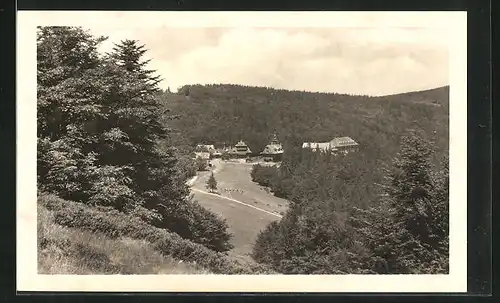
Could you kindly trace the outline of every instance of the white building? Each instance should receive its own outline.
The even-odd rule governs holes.
[[[336,153],[339,152],[344,153],[355,152],[359,150],[359,144],[349,137],[337,137],[328,142],[304,142],[301,148],[308,148],[315,152],[319,151],[322,152]]]

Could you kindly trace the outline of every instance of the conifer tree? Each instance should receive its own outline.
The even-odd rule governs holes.
[[[107,204],[105,200],[120,203],[132,197],[129,181],[120,168],[109,166],[100,167],[97,162],[98,151],[94,148],[99,136],[95,129],[95,122],[106,117],[103,107],[103,100],[106,94],[105,90],[107,79],[103,77],[102,61],[97,50],[100,43],[105,40],[105,36],[96,38],[80,28],[76,27],[39,27],[37,34],[37,101],[38,165],[37,169],[38,183],[40,190],[54,193],[65,199],[94,203]]]
[[[437,179],[432,177],[430,159],[432,151],[428,142],[418,136],[403,137],[401,150],[394,162],[394,170],[389,173],[381,201],[374,207],[367,210],[358,210],[352,221],[362,236],[364,242],[372,251],[371,265],[378,273],[442,273],[447,272],[448,265],[444,264],[448,253],[447,240],[448,236],[447,209],[448,202],[446,188],[441,185]],[[447,175],[442,177],[447,180]]]
[[[116,46],[112,53],[105,56],[100,55],[97,49],[104,38],[95,38],[83,29],[76,27],[40,27],[37,38],[38,80],[38,153],[37,174],[39,190],[54,193],[62,198],[94,205],[110,206],[123,212],[135,214],[155,226],[168,229],[194,241],[219,251],[230,249],[227,223],[188,198],[189,190],[180,174],[174,149],[166,144],[169,132],[162,120],[163,109],[157,101],[158,77],[145,68],[147,61],[142,60],[145,50],[134,41],[127,40]]]
[[[217,182],[214,176],[213,171],[207,181],[207,182],[206,186],[209,191],[212,192],[216,190],[217,190]]]
[[[162,120],[163,107],[159,104],[157,97],[159,77],[154,75],[154,71],[144,68],[148,62],[142,58],[146,50],[135,41],[131,40],[126,40],[117,44],[106,60],[107,76],[111,81],[108,99],[109,110],[107,118],[101,121],[101,129],[107,130],[108,139],[103,145],[101,162],[122,165],[126,163],[134,168],[129,171],[130,178],[134,180],[134,188],[143,198],[142,202],[146,208],[157,208],[159,197],[164,196],[174,200],[182,200],[187,194],[187,190],[175,174],[176,166],[176,160],[173,149],[165,144],[168,139],[169,130],[165,126]],[[108,126],[115,125],[114,129]]]

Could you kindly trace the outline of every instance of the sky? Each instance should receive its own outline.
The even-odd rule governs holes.
[[[434,88],[449,84],[448,48],[443,30],[425,27],[272,27],[238,26],[212,27],[203,26],[191,27],[176,27],[165,25],[141,27],[132,23],[118,27],[103,26],[91,23],[84,27],[96,35],[104,35],[110,37],[101,47],[101,51],[108,51],[114,43],[124,39],[136,39],[148,49],[147,58],[152,59],[149,65],[164,79],[159,85],[164,89],[169,88],[173,91],[185,84],[209,84],[216,83],[271,87],[283,89],[370,95],[383,95]]]

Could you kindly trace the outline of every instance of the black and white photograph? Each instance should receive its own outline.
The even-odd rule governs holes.
[[[18,46],[20,75],[29,84],[19,89],[19,117],[27,146],[18,149],[21,165],[34,166],[22,177],[18,203],[18,223],[26,229],[17,236],[27,249],[18,253],[22,269],[34,277],[24,280],[33,287],[37,278],[49,289],[106,290],[107,282],[115,290],[126,286],[144,290],[221,291],[252,290],[371,291],[430,290],[454,291],[466,288],[466,240],[466,84],[465,13],[401,12],[330,12],[288,13],[198,12],[95,12],[21,12],[19,24],[26,34]]]

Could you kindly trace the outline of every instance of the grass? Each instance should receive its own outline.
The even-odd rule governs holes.
[[[194,191],[195,198],[201,205],[226,219],[229,227],[229,230],[233,235],[232,243],[234,246],[232,253],[246,257],[251,253],[253,245],[260,231],[266,228],[267,225],[274,221],[279,220],[279,218],[258,210],[224,199],[214,196]],[[289,202],[274,195],[263,190],[261,186],[251,181],[250,173],[252,165],[228,163],[218,163],[216,171],[214,175],[218,183],[219,192],[223,195],[277,214],[285,212]],[[210,173],[201,173],[193,186],[198,189],[206,191],[205,185]],[[243,190],[241,192],[227,192],[221,191],[222,188],[237,189]]]
[[[67,201],[50,194],[42,194],[38,197],[39,219],[39,261],[40,267],[50,272],[50,268],[65,268],[70,272],[79,273],[87,271],[94,273],[126,273],[141,274],[148,273],[247,274],[271,274],[276,273],[267,266],[235,258],[229,254],[216,252],[200,244],[195,243],[181,237],[177,234],[148,224],[137,217],[119,212],[115,210],[89,206],[82,203]]]
[[[59,225],[54,222],[54,213],[39,204],[38,209],[38,273],[43,274],[74,274],[78,275],[97,274],[209,274],[211,272],[192,263],[180,262],[171,257],[165,256],[155,249],[145,240],[132,239],[127,237],[112,239],[101,233],[91,232],[77,228],[70,228]]]
[[[232,244],[234,245],[233,252],[243,255],[248,255],[251,253],[253,245],[260,231],[264,229],[270,223],[278,219],[277,217],[271,215],[219,197],[202,193],[196,192],[194,194],[195,198],[201,205],[215,213],[219,214],[225,218],[229,227],[228,231],[233,234]]]

